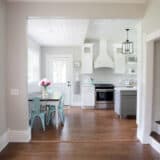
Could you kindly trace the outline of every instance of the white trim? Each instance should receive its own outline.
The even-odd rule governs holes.
[[[31,139],[31,128],[29,127],[28,129],[24,130],[18,130],[20,131],[16,130],[12,130],[10,128],[8,132],[9,142],[29,142]]]
[[[141,142],[145,144],[148,143],[149,145],[150,141],[150,135],[152,123],[152,110],[153,102],[152,104],[153,92],[153,79],[154,61],[154,40],[158,39],[158,35],[160,36],[160,34],[157,34],[159,32],[156,32],[148,35],[144,34],[143,37],[143,75],[144,79],[142,81],[142,90],[143,96],[141,95],[142,104],[141,113],[141,121],[139,125],[140,129],[138,134],[137,135]]]
[[[140,141],[143,145],[144,143],[142,132],[138,127],[137,129],[137,137]]]
[[[146,48],[147,48],[149,52],[150,57],[153,59],[154,55],[154,50],[152,45],[152,47],[148,49],[149,44],[150,45],[151,43],[153,46],[154,41],[155,41],[160,38],[160,30],[157,31],[152,33],[148,35],[147,34],[146,40],[147,44],[148,44]],[[160,143],[155,140],[154,138],[150,137],[149,138],[149,143],[156,151],[160,153]],[[146,113],[146,120],[148,119],[147,116],[151,117],[153,115],[148,115],[149,112],[151,114],[152,114],[151,109],[152,111],[153,104],[152,102],[152,106],[151,104],[151,103],[153,96],[153,88],[152,90],[152,95],[151,93],[150,98],[148,97],[149,98],[148,103],[150,100],[150,104],[151,106],[148,106],[151,107],[147,109],[149,109],[147,114],[146,112],[145,115]],[[152,83],[150,80],[150,82],[148,81],[146,85],[148,86],[152,86],[152,89],[153,87],[153,71],[152,74],[150,69],[149,72],[146,73],[151,76],[152,76]],[[153,68],[154,64],[152,63],[150,63],[149,67]],[[150,129],[151,131],[151,127],[150,125]],[[148,126],[144,127],[147,128],[147,127]],[[152,122],[148,122],[151,123],[152,123]],[[149,125],[148,128],[149,130]],[[148,120],[150,121],[150,119]]]
[[[9,142],[8,139],[8,131],[6,131],[6,133],[5,131],[1,137],[0,135],[0,152],[7,146]]]
[[[156,151],[160,153],[160,143],[157,142],[154,138],[150,137],[150,144]]]
[[[142,129],[137,128],[137,137],[141,143],[142,144],[149,144],[150,141],[149,140],[147,136],[145,134],[144,136],[144,131],[142,131]]]
[[[157,31],[147,35],[146,42],[147,40],[147,42],[156,40],[160,38],[160,30]]]

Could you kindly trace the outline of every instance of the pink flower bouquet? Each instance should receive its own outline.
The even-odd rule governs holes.
[[[39,82],[39,85],[46,88],[47,87],[52,84],[51,83],[51,82],[45,78],[43,79]]]

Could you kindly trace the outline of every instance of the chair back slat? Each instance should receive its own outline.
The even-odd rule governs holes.
[[[40,102],[40,98],[36,97],[33,99],[33,104],[32,108],[33,106],[32,111],[33,111],[37,114],[41,113],[40,112],[40,107],[41,103]]]

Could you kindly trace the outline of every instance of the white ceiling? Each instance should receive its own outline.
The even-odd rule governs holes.
[[[135,39],[136,32],[135,27],[138,22],[138,20],[110,19],[88,20],[82,19],[84,20],[78,19],[29,19],[28,24],[28,34],[42,46],[78,46],[82,45],[85,41],[86,39],[89,40],[95,40],[104,39],[117,43],[121,42],[126,39],[126,34],[125,30],[126,28],[130,28],[131,30],[129,35],[131,39]]]
[[[78,46],[83,44],[85,39],[88,27],[89,21],[90,20],[66,19],[32,19],[28,20],[28,34],[41,45],[46,46]]]
[[[129,36],[130,38],[134,38],[136,33],[136,28],[135,30],[136,25],[138,22],[138,20],[133,20],[115,19],[117,20],[110,19],[104,20],[106,19],[102,19],[100,20],[91,20],[89,24],[89,27],[86,38],[87,37],[89,39],[106,39],[110,41],[116,42],[120,42],[126,39],[126,33],[125,29],[128,28],[130,29],[130,33]]]
[[[99,3],[139,3],[137,4],[142,3],[146,3],[147,0],[6,0],[9,2],[61,2],[59,3],[66,2],[72,2],[76,3],[79,2],[77,3],[81,2],[85,2],[88,3],[86,2]]]

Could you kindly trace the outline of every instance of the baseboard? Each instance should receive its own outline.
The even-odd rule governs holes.
[[[155,130],[159,135],[160,133],[160,124],[157,124],[156,122],[155,126]]]
[[[8,141],[8,129],[6,132],[5,131],[1,137],[0,135],[0,152],[7,146],[9,142]]]
[[[139,141],[143,144],[149,144],[150,141],[149,140],[148,136],[144,136],[143,133],[143,131],[141,129],[137,128],[137,137]]]
[[[76,107],[82,106],[81,105],[81,103],[75,103],[75,102],[70,105]]]
[[[93,106],[81,106],[82,109],[87,109],[85,110],[90,109],[95,109],[95,107]]]
[[[21,131],[16,130],[12,130],[10,128],[8,132],[9,142],[29,142],[31,139],[31,128],[29,127],[28,129],[24,130],[19,130]]]
[[[137,128],[137,137],[140,142],[143,143],[142,135],[140,130]]]
[[[156,151],[160,153],[160,143],[157,142],[154,138],[150,137],[150,144]]]

